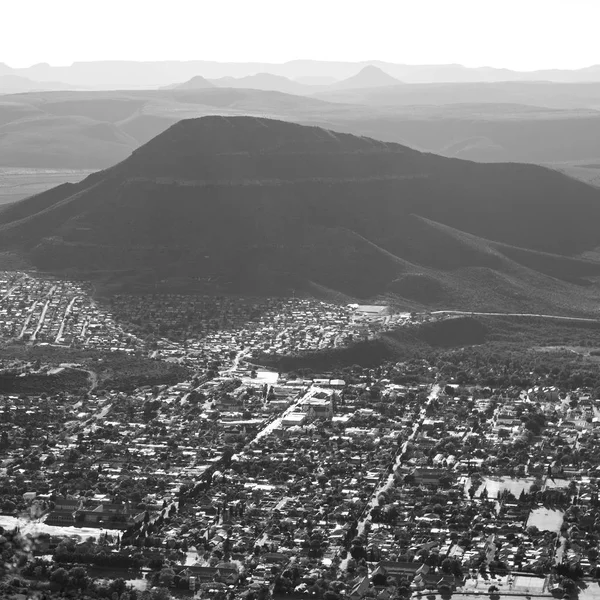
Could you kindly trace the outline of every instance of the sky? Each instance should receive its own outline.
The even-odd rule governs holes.
[[[195,60],[283,62],[295,59],[341,60],[345,61],[378,60],[408,64],[438,64],[459,63],[469,67],[488,66],[524,70],[551,68],[574,69],[600,63],[598,28],[600,21],[600,0],[100,0],[4,0],[0,22],[0,61],[16,68],[43,62],[56,66],[69,65],[76,61],[113,60]]]

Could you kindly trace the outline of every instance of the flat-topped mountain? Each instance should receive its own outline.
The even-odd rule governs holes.
[[[0,211],[0,249],[13,251],[40,269],[92,277],[109,273],[117,279],[135,277],[150,282],[172,278],[187,278],[221,290],[246,293],[287,293],[294,290],[330,289],[363,299],[389,293],[410,306],[474,307],[485,301],[486,308],[558,309],[581,313],[596,310],[598,293],[590,278],[600,274],[600,264],[578,258],[581,253],[599,246],[600,191],[545,168],[518,164],[479,164],[423,153],[395,144],[274,120],[249,117],[206,117],[179,122],[134,152],[130,158],[75,185],[66,185],[10,205]]]
[[[230,88],[251,89],[269,91],[275,91],[292,94],[310,94],[319,91],[325,87],[323,85],[316,87],[292,80],[283,76],[265,72],[238,78],[228,76],[212,80],[213,84],[219,87]]]

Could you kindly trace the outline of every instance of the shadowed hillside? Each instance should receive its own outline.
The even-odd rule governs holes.
[[[600,191],[543,167],[513,164],[483,165],[418,152],[402,146],[280,121],[245,117],[207,117],[180,122],[146,144],[119,165],[88,177],[85,181],[40,195],[0,211],[0,233],[3,247],[18,251],[40,269],[92,275],[96,272],[135,272],[149,284],[167,278],[179,277],[202,280],[215,289],[241,293],[279,294],[316,285],[359,299],[391,294],[414,303],[452,308],[487,304],[497,309],[533,306],[577,312],[595,310],[597,291],[589,278],[600,275],[600,263],[577,259],[577,255],[600,244],[596,223],[600,214]]]
[[[353,344],[347,347],[323,351],[285,356],[263,355],[256,359],[256,363],[285,372],[306,369],[318,371],[328,370],[357,364],[366,367],[374,367],[387,360],[401,360],[436,349],[440,349],[474,345],[485,343],[489,336],[488,328],[482,320],[466,317],[459,317],[412,327],[401,328],[381,335],[374,339]]]

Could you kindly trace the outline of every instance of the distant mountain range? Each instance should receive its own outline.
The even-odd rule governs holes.
[[[434,65],[409,65],[377,61],[347,62],[298,60],[282,63],[231,62],[199,61],[160,61],[150,62],[116,61],[77,62],[69,66],[51,66],[44,63],[25,68],[13,69],[0,62],[0,75],[19,75],[38,82],[59,81],[79,87],[110,89],[130,89],[156,87],[180,83],[199,75],[211,80],[226,77],[241,78],[263,73],[281,76],[306,84],[314,85],[331,84],[333,79],[337,81],[353,77],[363,68],[371,66],[377,67],[392,77],[406,83],[533,81],[549,81],[571,83],[600,82],[600,65],[574,70],[546,70],[523,72],[488,67],[470,68],[456,64]]]
[[[258,74],[237,78],[230,76],[211,80],[214,86],[225,88],[254,89],[268,91],[277,91],[285,93],[304,95],[309,95],[323,89],[329,89],[319,86],[311,86],[295,81],[283,76],[266,73],[258,73]]]
[[[329,89],[318,92],[314,96],[327,101],[375,106],[404,106],[493,103],[505,103],[530,105],[555,108],[600,108],[600,83],[562,83],[540,82],[480,82],[476,83],[444,83],[388,86],[375,88]]]
[[[277,91],[285,93],[308,96],[319,92],[361,88],[377,88],[401,84],[398,80],[388,75],[382,70],[373,66],[367,66],[350,78],[337,82],[327,83],[314,83],[309,84],[293,80],[283,76],[269,73],[263,73],[237,78],[231,76],[210,80],[200,76],[196,76],[184,83],[167,86],[161,89],[201,89],[211,87],[233,88],[240,89],[252,89],[268,91]]]
[[[25,77],[10,73],[4,74],[0,73],[0,94],[10,94],[27,92],[61,90],[68,90],[77,89],[78,86],[68,84],[56,81],[34,81]]]
[[[250,115],[317,125],[337,131],[362,135],[452,157],[489,162],[512,161],[550,164],[577,163],[584,165],[600,165],[600,112],[592,108],[600,105],[600,84],[557,84],[513,83],[499,84],[397,85],[365,89],[344,89],[331,92],[357,102],[332,102],[317,98],[262,90],[220,88],[202,78],[190,80],[183,89],[110,92],[87,91],[27,93],[0,98],[0,167],[93,169],[109,167],[128,157],[131,152],[181,119],[220,114],[233,116]],[[591,180],[600,174],[600,169],[586,166],[584,174]],[[479,101],[459,104],[470,97]]]
[[[77,184],[67,184],[0,209],[0,251],[43,270],[129,285],[153,285],[161,280],[186,281],[205,290],[250,294],[286,294],[294,290],[367,299],[386,297],[403,306],[596,314],[599,297],[600,262],[580,258],[600,245],[600,191],[546,168],[515,164],[481,164],[422,153],[403,146],[265,118],[216,116],[180,121],[135,151],[128,159]]]

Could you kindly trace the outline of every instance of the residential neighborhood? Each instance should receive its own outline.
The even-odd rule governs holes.
[[[68,346],[91,347],[107,350],[131,352],[140,343],[134,336],[127,334],[116,325],[111,315],[97,306],[91,299],[89,290],[73,282],[31,276],[20,272],[0,272],[0,335],[4,338],[10,338],[30,342]]]
[[[327,372],[279,373],[254,364],[256,355],[329,349],[372,336],[377,329],[428,317],[391,311],[387,306],[334,305],[302,298],[218,302],[210,297],[191,300],[183,321],[173,308],[181,299],[117,298],[111,312],[74,283],[39,280],[18,272],[3,279],[4,339],[31,347],[82,347],[120,356],[141,354],[161,365],[164,360],[187,366],[189,377],[176,382],[142,385],[128,390],[91,385],[84,391],[56,391],[0,395],[0,543],[4,565],[0,588],[5,597],[34,590],[49,597],[164,598],[174,597],[247,598],[398,598],[458,595],[574,596],[598,576],[600,506],[598,501],[600,400],[594,389],[581,387],[567,391],[552,384],[550,372],[533,387],[495,383],[491,367],[479,383],[477,372],[434,359],[385,362],[375,369],[355,365]],[[3,361],[5,377],[25,377],[54,371],[52,365]],[[134,316],[174,328],[150,333],[129,328]]]
[[[351,372],[347,381],[336,379],[287,379],[274,373],[241,367],[205,381],[138,389],[131,395],[108,391],[83,397],[3,398],[1,428],[3,497],[1,523],[5,538],[35,533],[35,549],[30,559],[52,580],[57,569],[83,564],[112,573],[146,591],[158,586],[177,594],[258,594],[356,597],[405,597],[430,589],[437,593],[490,588],[545,595],[571,586],[578,578],[596,575],[598,540],[594,526],[599,520],[597,476],[600,466],[594,448],[600,433],[597,402],[585,391],[565,397],[550,390],[500,390],[435,383],[399,386],[382,373]],[[127,567],[122,573],[113,566],[121,563]]]

